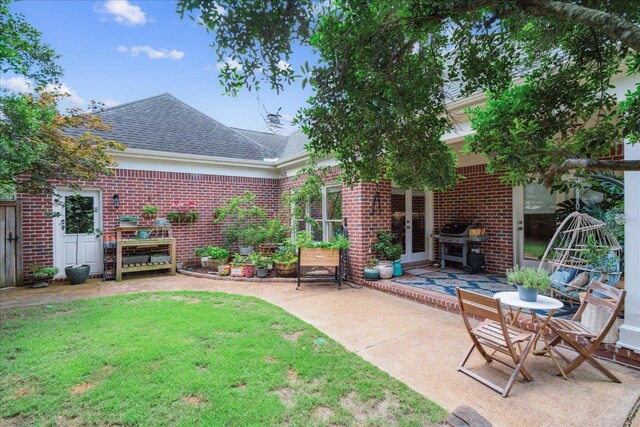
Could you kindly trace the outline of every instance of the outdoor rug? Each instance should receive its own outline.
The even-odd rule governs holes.
[[[413,276],[405,276],[391,280],[392,282],[441,293],[452,296],[456,296],[456,287],[492,297],[496,293],[506,291],[516,291],[515,286],[509,285],[504,276],[500,276],[487,274],[467,274],[459,270],[451,269],[437,269],[416,268],[405,270],[405,272]],[[572,306],[566,305],[555,312],[554,317],[569,317],[578,310],[577,305]],[[546,314],[545,312],[536,310],[540,314]]]
[[[516,291],[515,287],[507,283],[506,278],[500,276],[484,274],[466,274],[459,270],[448,269],[440,270],[434,270],[422,268],[408,269],[405,272],[414,276],[392,279],[393,282],[418,288],[437,292],[452,296],[456,296],[456,287],[489,296],[493,296],[496,292],[511,291]]]

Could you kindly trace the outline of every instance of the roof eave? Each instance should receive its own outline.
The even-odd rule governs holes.
[[[229,166],[258,168],[263,169],[272,170],[276,169],[274,162],[266,162],[262,160],[255,160],[203,155],[159,151],[128,148],[121,152],[117,151],[111,152],[114,158],[144,159],[185,161],[204,164]]]

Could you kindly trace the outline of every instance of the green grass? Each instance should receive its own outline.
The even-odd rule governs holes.
[[[117,296],[3,311],[0,327],[0,425],[7,421],[32,425],[80,424],[99,425],[292,425],[422,425],[441,422],[447,414],[445,410],[344,348],[314,328],[274,306],[257,299],[217,293],[177,292]]]
[[[545,252],[548,242],[534,241],[526,241],[524,244],[524,251],[526,259],[535,260],[539,260]]]

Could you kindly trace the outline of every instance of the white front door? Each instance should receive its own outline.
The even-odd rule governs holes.
[[[60,269],[59,275],[64,275],[64,268],[75,265],[91,265],[90,273],[102,273],[103,266],[102,259],[102,239],[96,231],[101,229],[102,210],[101,193],[97,190],[83,190],[79,191],[63,190],[58,190],[59,202],[54,204],[54,211],[59,214],[54,220],[54,265]]]
[[[432,199],[431,194],[420,191],[392,188],[392,234],[394,243],[399,243],[403,248],[401,262],[408,262],[430,260],[432,244],[431,240],[432,228]]]

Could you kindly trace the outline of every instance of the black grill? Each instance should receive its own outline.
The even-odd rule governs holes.
[[[469,242],[479,243],[488,240],[487,235],[469,237],[469,230],[475,227],[469,223],[451,223],[443,226],[439,234],[439,238],[441,246],[441,267],[445,268],[446,261],[452,261],[462,263],[464,271],[469,273],[475,270],[468,265],[469,251]]]

